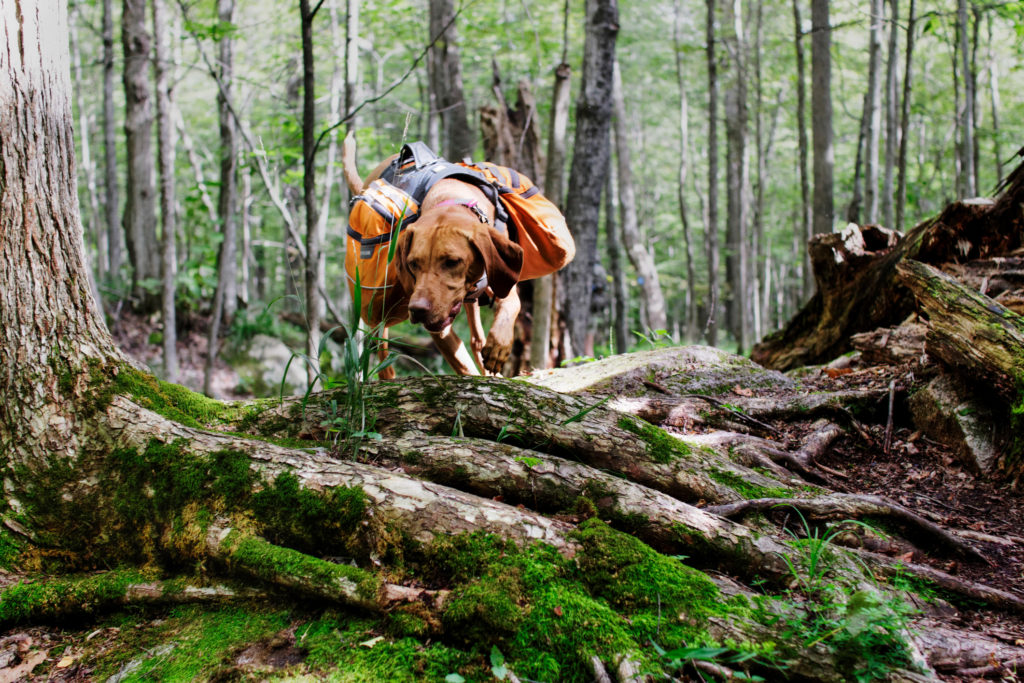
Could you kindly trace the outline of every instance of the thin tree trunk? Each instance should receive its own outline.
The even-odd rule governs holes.
[[[162,233],[161,263],[162,271],[162,289],[161,306],[163,330],[162,344],[165,380],[172,383],[178,383],[179,371],[176,344],[177,340],[175,302],[177,265],[176,260],[176,237],[175,156],[172,94],[169,81],[173,80],[173,74],[168,73],[172,67],[169,51],[169,37],[164,0],[152,0],[152,15],[155,44],[154,63],[157,119],[160,210]]]
[[[241,174],[241,195],[240,218],[241,240],[242,250],[240,264],[240,282],[239,297],[245,307],[249,306],[251,301],[257,297],[252,268],[254,264],[251,211],[253,200],[251,171],[248,165],[243,165],[240,170]]]
[[[884,11],[883,0],[871,0],[868,77],[869,81],[866,119],[867,123],[865,166],[865,221],[870,224],[877,224],[879,214],[878,179],[880,133],[881,129],[881,100],[882,72],[881,68],[882,32]]]
[[[613,91],[614,131],[620,211],[623,241],[632,264],[641,283],[646,313],[644,318],[645,334],[667,329],[667,318],[665,301],[654,259],[641,234],[637,219],[636,194],[632,178],[631,157],[628,132],[631,127],[627,120],[619,66],[616,62],[613,78]]]
[[[567,130],[569,114],[571,69],[567,62],[569,5],[566,0],[563,11],[563,42],[562,61],[555,70],[555,79],[552,93],[551,114],[545,173],[544,194],[560,207],[564,207],[564,170],[566,155]],[[533,319],[530,349],[530,367],[536,370],[550,368],[552,340],[552,323],[555,274],[536,279],[534,286]]]
[[[175,126],[181,143],[193,172],[197,189],[199,190],[200,201],[206,209],[211,226],[219,224],[218,210],[210,194],[202,164],[202,160],[198,155],[179,108],[174,107]]]
[[[834,218],[833,187],[834,156],[833,141],[833,120],[831,92],[831,32],[828,0],[812,0],[812,89],[811,93],[814,185],[813,206],[813,233],[818,234],[831,232]]]
[[[898,0],[887,0],[890,8],[889,17],[889,28],[885,96],[886,129],[885,152],[885,164],[884,168],[881,211],[883,226],[892,229],[899,229],[894,222],[894,176],[899,138],[897,110],[898,102],[897,80],[898,60]]]
[[[112,0],[103,0],[102,36],[103,48],[103,129],[104,151],[104,207],[109,255],[104,255],[109,273],[114,277],[118,275],[122,265],[123,229],[120,221],[116,140],[116,125],[114,95],[114,37]]]
[[[904,229],[907,189],[907,157],[908,151],[910,100],[912,94],[913,54],[915,26],[915,0],[909,0],[909,4],[906,34],[906,39],[900,120],[899,148],[897,165],[898,179],[894,229],[900,231]]]
[[[302,37],[303,91],[302,124],[303,171],[303,196],[306,215],[306,239],[305,286],[307,337],[307,377],[311,385],[320,373],[319,362],[320,319],[321,299],[318,286],[321,280],[321,241],[316,199],[315,126],[315,69],[312,32],[314,15],[310,8],[309,0],[300,0]]]
[[[978,89],[979,74],[978,61],[978,53],[980,29],[982,21],[982,9],[972,3],[971,9],[974,21],[972,25],[970,69],[971,97],[971,109],[973,117],[972,137],[973,141],[972,145],[973,153],[972,161],[973,181],[976,193],[981,191],[980,178],[980,130],[982,123],[982,114],[978,101],[979,96]]]
[[[328,4],[330,28],[331,43],[337,47],[334,54],[334,62],[329,91],[329,121],[338,121],[341,117],[342,97],[346,88],[344,81],[345,56],[342,50],[345,42],[341,40],[338,13],[335,0],[329,0]],[[324,167],[323,190],[318,217],[318,238],[322,246],[325,238],[330,213],[332,190],[335,184],[338,133],[336,129],[328,134]],[[320,254],[318,291],[326,291],[326,251],[321,247]],[[319,315],[322,320],[326,313],[323,298],[320,298]],[[336,324],[345,321],[335,321]]]
[[[149,76],[151,37],[146,28],[146,0],[124,0],[122,19],[122,43],[124,51],[124,69],[123,78],[126,102],[125,131],[126,136],[127,186],[124,225],[130,259],[133,267],[132,288],[136,303],[144,310],[154,305],[154,297],[142,288],[142,283],[156,281],[160,275],[159,253],[155,227],[154,163],[151,138],[153,121]]]
[[[237,247],[236,243],[237,169],[238,148],[236,123],[231,108],[231,99],[233,72],[233,48],[230,37],[226,36],[221,39],[219,47],[220,51],[217,71],[220,142],[220,185],[218,203],[218,213],[223,237],[218,255],[218,283],[213,302],[213,309],[209,331],[207,353],[204,369],[204,394],[212,396],[212,372],[219,350],[221,325],[230,322],[237,305]],[[218,19],[223,22],[233,22],[234,0],[217,0]]]
[[[629,351],[629,304],[628,289],[622,255],[622,242],[616,217],[619,212],[619,200],[621,196],[615,164],[609,164],[607,184],[604,195],[605,203],[604,216],[605,220],[606,242],[612,286],[611,328],[613,333],[610,341],[614,343],[614,353],[619,354]],[[619,132],[616,128],[613,132],[617,149]]]
[[[573,160],[566,201],[565,218],[577,244],[576,258],[560,274],[567,327],[574,353],[581,353],[585,347],[589,330],[594,262],[596,258],[598,219],[601,193],[604,187],[609,161],[609,137],[612,115],[612,95],[616,37],[618,29],[618,9],[616,0],[587,0],[587,6],[582,81],[578,98]]]
[[[361,78],[358,41],[360,29],[360,12],[361,0],[345,0],[346,9],[345,30],[345,73],[344,110],[346,115],[350,115],[359,97]],[[348,123],[348,130],[356,130],[358,123],[353,114]]]
[[[988,13],[987,18],[988,52],[989,62],[989,80],[993,147],[995,162],[996,178],[1000,181],[1003,177],[1003,163],[1000,139],[1000,125],[999,114],[1001,106],[998,85],[998,68],[994,48],[993,25],[992,13]]]
[[[103,307],[98,284],[106,279],[107,235],[105,227],[100,220],[96,178],[96,167],[91,154],[89,118],[82,94],[82,85],[83,79],[81,57],[76,21],[69,21],[69,41],[72,59],[73,90],[79,113],[79,136],[82,154],[79,165],[84,175],[88,202],[87,221],[86,234],[91,237],[95,246],[95,258],[91,259],[90,278],[90,287],[98,303]],[[74,12],[78,13],[77,6]]]
[[[736,339],[741,355],[751,345],[748,309],[750,284],[749,245],[748,225],[750,208],[748,198],[749,170],[748,136],[749,114],[747,94],[746,42],[740,0],[726,0],[723,23],[726,27],[723,42],[732,59],[729,79],[730,83],[725,95],[727,151],[727,247],[726,259],[730,292],[727,303],[729,325]]]
[[[973,74],[970,63],[969,40],[968,31],[967,0],[958,0],[957,15],[960,58],[962,75],[964,87],[964,105],[962,123],[960,127],[961,137],[961,162],[963,178],[963,192],[965,197],[974,197],[977,193],[976,179],[974,169],[975,119],[974,104],[975,100]]]
[[[716,346],[718,338],[718,321],[717,314],[719,294],[718,182],[718,140],[717,136],[719,87],[717,71],[716,39],[715,22],[716,0],[706,0],[706,46],[708,81],[708,183],[706,237],[708,272],[708,317],[705,329],[705,336],[709,345]]]
[[[434,104],[440,116],[442,135],[441,145],[447,158],[457,161],[472,155],[475,145],[475,135],[468,121],[464,95],[461,63],[458,46],[458,34],[455,22],[455,8],[453,0],[429,0],[429,22],[430,40],[440,36],[430,47],[428,65],[430,76],[430,89],[434,96]]]
[[[686,197],[686,185],[689,173],[689,136],[688,103],[686,88],[686,77],[683,61],[682,41],[680,20],[682,12],[679,0],[675,2],[674,27],[674,41],[676,52],[676,70],[680,101],[679,119],[680,135],[680,158],[678,176],[678,198],[680,217],[685,245],[686,271],[687,276],[685,310],[684,339],[691,343],[697,339],[697,304],[696,287],[697,281],[694,262],[694,243],[688,215]]]
[[[868,134],[868,128],[869,124],[867,116],[869,107],[870,92],[865,92],[862,102],[862,110],[859,124],[854,169],[853,184],[850,203],[848,206],[845,218],[847,222],[861,224],[861,215],[863,200],[863,172],[866,141]]]
[[[794,24],[794,42],[797,71],[797,117],[798,139],[798,169],[801,197],[800,223],[802,228],[800,242],[803,265],[803,296],[808,299],[813,293],[815,285],[811,271],[807,245],[813,234],[812,223],[812,207],[808,169],[809,146],[806,122],[806,73],[804,52],[802,22],[799,7],[800,0],[792,0]]]
[[[764,106],[761,51],[763,46],[763,2],[757,1],[755,13],[755,37],[752,52],[754,64],[755,104],[755,148],[757,168],[756,191],[753,218],[751,277],[750,309],[752,318],[752,340],[760,339],[764,334],[762,316],[765,309],[762,305],[762,287],[766,286],[766,279],[762,275],[762,267],[765,262],[765,244],[764,225],[765,195],[764,188],[767,181],[767,158],[770,151],[764,135]]]

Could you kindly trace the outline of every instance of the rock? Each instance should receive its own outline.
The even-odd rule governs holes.
[[[268,335],[258,334],[253,337],[231,362],[239,377],[240,389],[250,392],[256,397],[271,397],[280,395],[282,379],[287,367],[287,376],[284,387],[284,395],[301,395],[307,388],[306,363],[297,355],[280,339]]]
[[[977,473],[986,474],[992,473],[997,465],[1002,441],[998,426],[999,421],[991,409],[973,396],[948,375],[941,375],[910,397],[909,406],[915,426],[930,438],[949,446],[968,467]]]
[[[746,358],[711,347],[700,346],[665,348],[614,356],[572,367],[541,371],[524,378],[531,383],[564,393],[583,393],[631,397],[693,394],[716,395],[731,393],[738,387],[741,391],[771,388],[792,388],[795,382],[779,372],[765,369]]]

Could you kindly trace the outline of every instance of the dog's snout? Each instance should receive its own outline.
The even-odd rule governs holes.
[[[420,323],[424,321],[430,309],[430,301],[424,297],[420,297],[409,300],[408,306],[410,317],[414,323]]]

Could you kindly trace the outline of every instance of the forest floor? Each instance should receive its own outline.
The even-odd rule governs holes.
[[[10,629],[0,634],[0,683],[19,680],[34,681],[243,680],[441,680],[452,671],[477,672],[470,679],[487,679],[489,672],[485,663],[467,660],[463,651],[448,648],[443,644],[390,638],[375,619],[288,601],[265,600],[257,604],[238,603],[211,607],[196,605],[130,610],[76,623]],[[897,391],[890,449],[882,448],[888,414],[860,417],[868,436],[846,433],[819,462],[831,473],[830,487],[838,491],[883,495],[950,529],[965,530],[971,542],[989,558],[990,563],[932,558],[925,549],[893,545],[887,553],[1024,596],[1024,496],[1002,484],[973,476],[948,448],[914,431],[903,398],[929,379],[930,367],[918,365],[859,367],[855,358],[844,367],[815,369],[800,376],[802,388],[816,393],[850,389],[885,389],[895,380]],[[1024,645],[1024,618],[958,601],[955,607],[935,595],[913,606],[939,622],[985,634],[1011,644]],[[151,330],[145,319],[129,318],[112,327],[122,348],[143,362],[153,363],[159,345],[149,343]],[[201,383],[206,338],[197,327],[184,332],[179,346],[185,383],[195,387]],[[238,380],[222,361],[215,372],[220,393],[231,397]],[[811,425],[779,421],[773,425],[796,442]],[[18,578],[0,571],[0,588]],[[944,681],[983,680],[943,676]],[[756,389],[757,396],[770,395],[773,389]]]

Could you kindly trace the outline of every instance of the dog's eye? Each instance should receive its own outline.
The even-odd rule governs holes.
[[[408,261],[407,264],[408,269],[412,272],[414,272],[418,270],[419,269],[419,265],[418,261]]]
[[[461,264],[462,260],[457,258],[446,258],[443,264],[446,269],[453,269]]]

